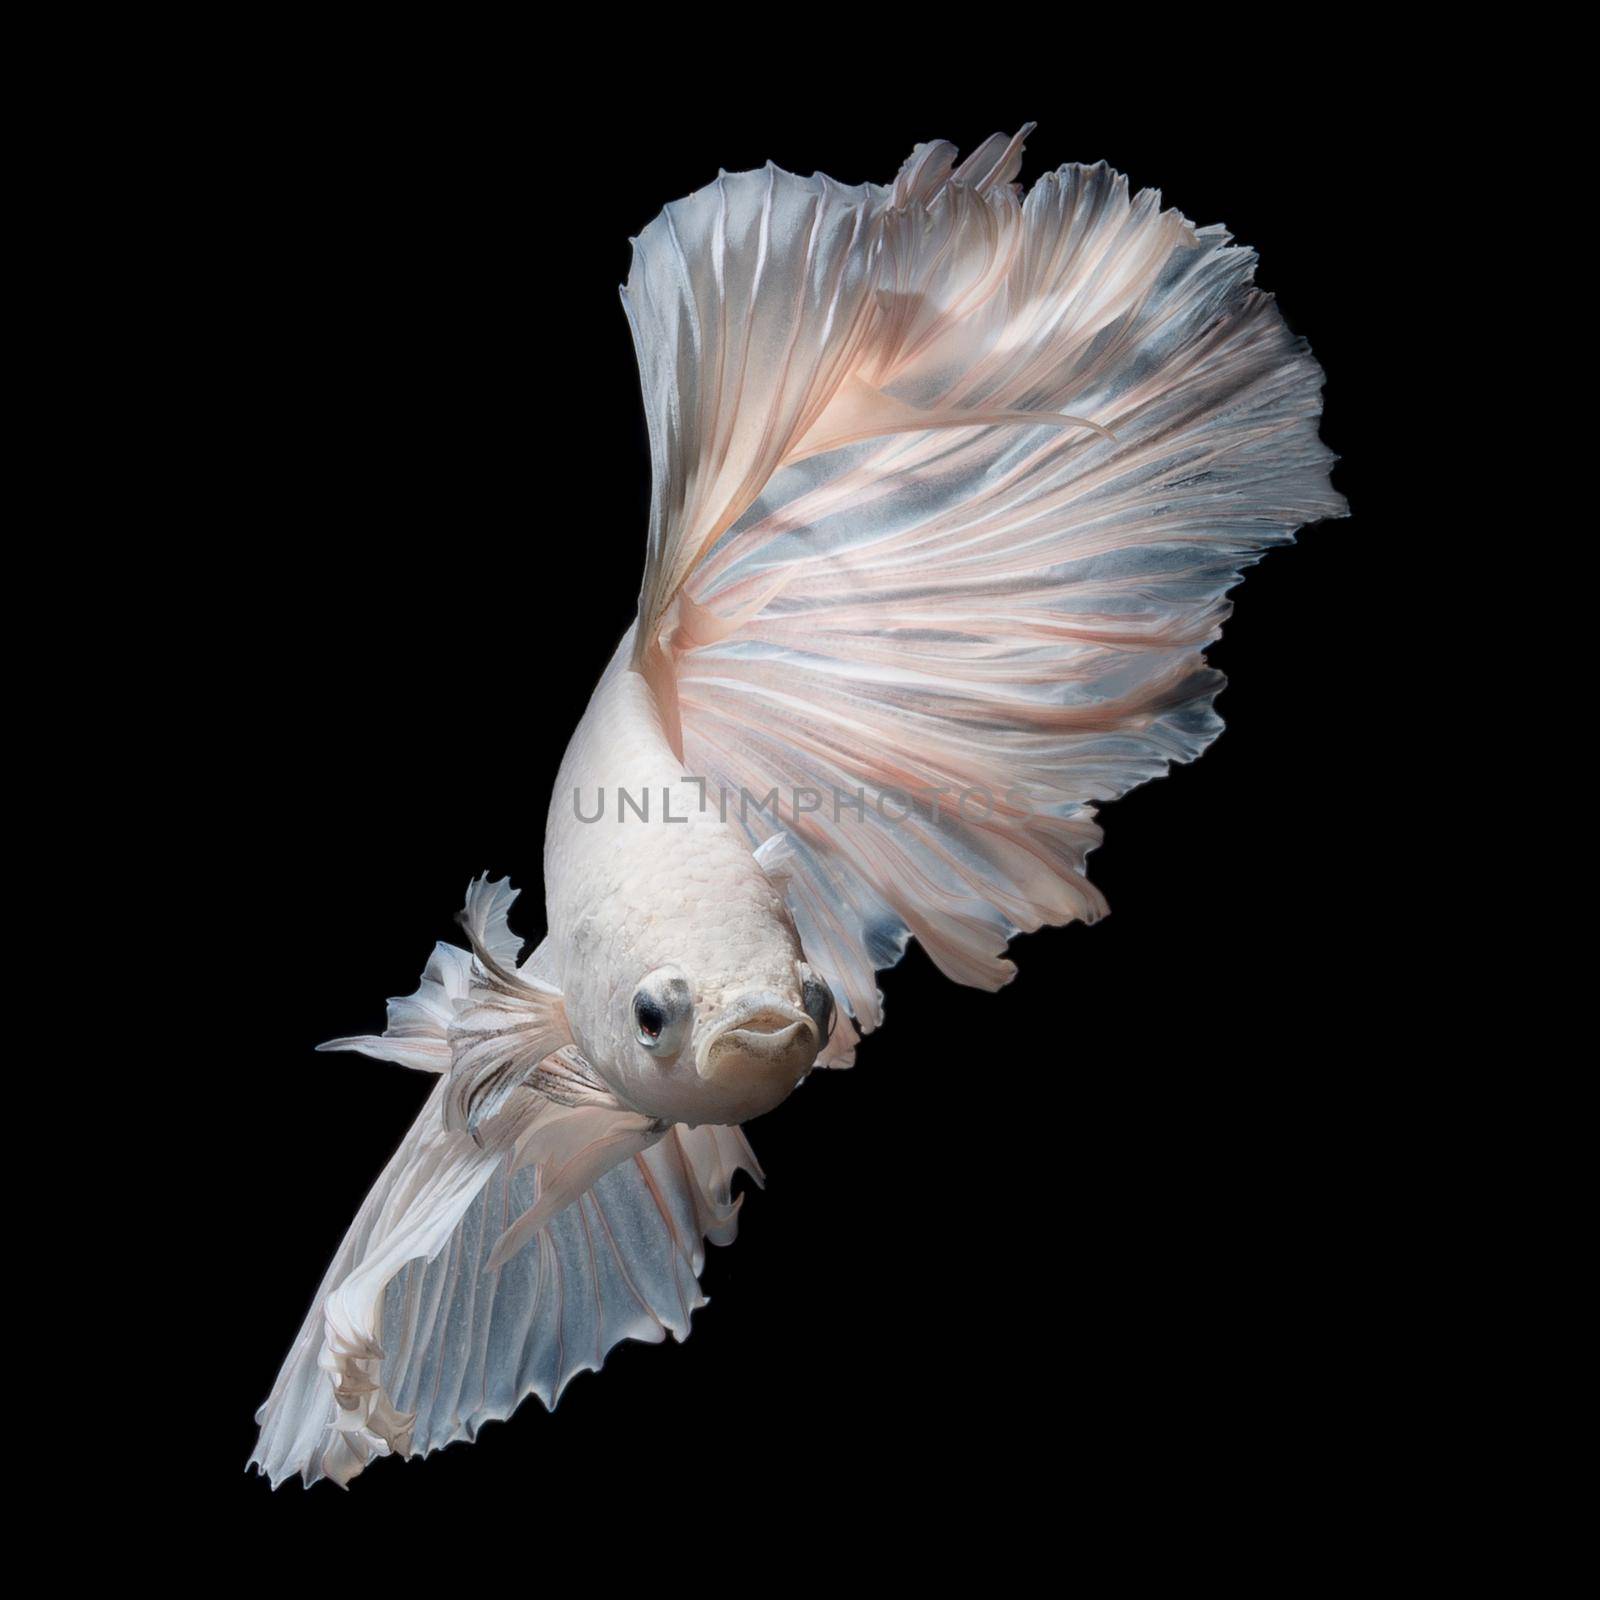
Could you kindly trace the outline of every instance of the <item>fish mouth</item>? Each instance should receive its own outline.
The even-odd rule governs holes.
[[[805,1010],[773,993],[750,995],[732,1004],[697,1046],[695,1064],[699,1076],[707,1082],[733,1087],[783,1081],[792,1086],[812,1066],[820,1045],[817,1027]]]

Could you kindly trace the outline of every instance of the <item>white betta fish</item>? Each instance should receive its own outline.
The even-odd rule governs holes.
[[[891,187],[847,187],[774,169],[726,176],[668,209],[638,238],[625,296],[642,375],[653,463],[653,500],[639,608],[566,751],[545,831],[546,937],[524,961],[507,921],[509,886],[475,881],[462,917],[470,950],[439,945],[414,996],[390,1002],[385,1034],[331,1043],[439,1075],[426,1107],[354,1221],[264,1408],[254,1462],[270,1479],[349,1480],[375,1455],[425,1453],[507,1416],[530,1391],[549,1403],[620,1340],[687,1336],[706,1241],[732,1240],[734,1170],[759,1171],[738,1124],[776,1108],[814,1066],[843,1066],[882,1013],[875,977],[915,938],[954,981],[994,989],[1008,980],[1011,935],[1101,913],[1084,861],[1099,837],[1093,807],[1199,753],[1216,734],[1218,675],[1203,662],[1241,569],[1308,521],[1342,513],[1317,432],[1321,371],[1252,279],[1254,257],[1098,165],[1048,173],[1024,197],[1016,182],[1025,131],[991,139],[958,166],[947,142],[918,146]]]

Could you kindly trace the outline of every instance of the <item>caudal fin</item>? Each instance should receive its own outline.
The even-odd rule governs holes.
[[[779,815],[748,813],[752,845],[781,827],[788,835],[785,892],[807,954],[864,1033],[881,1015],[875,972],[895,962],[912,936],[953,979],[992,989],[1013,973],[1004,949],[1015,931],[1097,916],[1106,908],[1084,865],[1100,834],[1094,806],[1199,754],[1222,727],[1211,705],[1223,679],[1205,661],[1242,570],[1305,523],[1344,512],[1318,432],[1322,372],[1253,277],[1255,258],[1218,227],[1198,227],[1104,166],[1066,166],[1020,191],[1020,137],[991,139],[961,167],[946,142],[917,147],[892,189],[854,188],[776,170],[727,175],[671,207],[639,237],[626,293],[640,363],[656,481],[634,656],[672,710],[685,767],[728,796],[774,796]]]

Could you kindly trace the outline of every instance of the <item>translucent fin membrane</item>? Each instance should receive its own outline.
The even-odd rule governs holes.
[[[705,1241],[732,1242],[739,1202],[729,1195],[735,1170],[760,1171],[738,1129],[674,1129],[607,1171],[561,1209],[497,1272],[488,1265],[498,1239],[541,1199],[542,1165],[518,1165],[506,1142],[486,1148],[442,1128],[442,1084],[361,1211],[326,1279],[270,1398],[256,1415],[262,1429],[252,1461],[276,1485],[299,1473],[307,1485],[326,1475],[345,1484],[378,1455],[416,1455],[474,1435],[486,1421],[506,1418],[529,1393],[552,1405],[575,1374],[598,1368],[617,1341],[687,1337],[690,1316],[704,1301],[698,1286]]]
[[[1221,728],[1210,705],[1222,681],[1201,658],[1227,614],[1226,592],[1249,563],[1304,522],[1343,513],[1317,433],[1321,371],[1252,280],[1254,257],[1217,228],[1198,229],[1102,165],[1047,174],[1024,199],[1015,183],[1021,141],[995,138],[958,169],[950,145],[920,146],[892,190],[849,190],[772,171],[732,176],[667,212],[639,241],[629,291],[655,448],[656,498],[639,651],[661,647],[673,664],[687,767],[728,790],[863,794],[865,815],[829,804],[782,820],[796,847],[786,889],[809,954],[865,1030],[880,1016],[875,976],[914,935],[952,978],[993,987],[1012,974],[1003,952],[1013,932],[1102,912],[1083,865],[1099,836],[1093,806],[1199,753]],[[908,816],[903,793],[930,797]]]

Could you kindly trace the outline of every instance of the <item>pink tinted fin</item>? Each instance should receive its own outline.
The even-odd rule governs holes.
[[[1004,949],[1015,932],[1104,912],[1084,865],[1100,835],[1094,807],[1200,753],[1221,728],[1211,705],[1222,680],[1203,660],[1242,570],[1302,524],[1343,512],[1317,432],[1322,373],[1253,279],[1254,257],[1217,228],[1199,229],[1101,164],[1045,174],[1024,197],[1016,182],[1021,140],[996,136],[960,165],[947,144],[920,146],[891,189],[854,189],[774,172],[734,175],[673,208],[639,238],[628,292],[652,432],[656,496],[637,650],[670,670],[687,769],[732,792],[860,796],[861,814],[826,805],[787,815],[786,895],[810,959],[864,1033],[882,1014],[875,976],[914,938],[957,981],[994,988],[1013,974]]]

